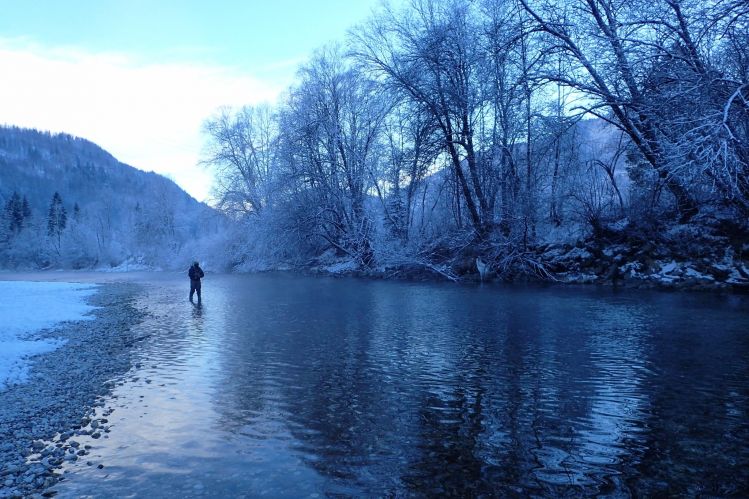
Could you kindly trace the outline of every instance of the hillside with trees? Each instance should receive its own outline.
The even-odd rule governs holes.
[[[222,244],[227,225],[225,218],[206,205],[196,201],[170,180],[157,174],[144,172],[119,162],[108,153],[89,141],[64,134],[55,134],[11,127],[0,127],[0,268],[12,269],[57,268],[113,268],[124,264],[125,268],[152,267],[185,267],[194,258],[208,258],[218,265],[225,265],[215,248]]]
[[[504,279],[546,279],[579,282],[631,282],[700,287],[746,285],[749,222],[749,10],[742,1],[486,0],[477,2],[414,0],[401,10],[384,4],[368,21],[352,29],[346,42],[319,50],[298,71],[296,81],[278,104],[221,110],[206,122],[206,164],[216,169],[219,208],[241,223],[233,259],[246,269],[297,265],[389,275],[432,274],[454,279],[477,275],[477,268]]]

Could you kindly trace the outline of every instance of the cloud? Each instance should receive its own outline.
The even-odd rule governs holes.
[[[24,39],[0,40],[0,123],[68,133],[86,138],[98,144],[122,161],[138,168],[167,174],[196,198],[204,201],[208,196],[211,180],[209,174],[197,165],[203,140],[200,131],[202,121],[223,105],[235,106],[275,100],[282,90],[279,85],[226,67],[202,64],[145,62],[125,54],[88,52],[73,48],[44,47]]]

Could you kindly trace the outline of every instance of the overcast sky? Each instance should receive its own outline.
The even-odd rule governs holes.
[[[94,141],[122,161],[136,167],[165,174],[199,200],[208,200],[211,181],[210,173],[197,166],[203,141],[200,131],[201,123],[221,105],[235,106],[273,100],[292,82],[297,66],[317,48],[328,42],[344,40],[347,29],[366,19],[381,0],[274,0],[270,1],[140,0],[36,0],[32,1],[0,0],[0,123],[73,134]]]

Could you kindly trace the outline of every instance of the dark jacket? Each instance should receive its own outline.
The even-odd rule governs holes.
[[[200,279],[204,277],[204,273],[202,269],[197,265],[192,265],[194,266],[191,266],[188,273],[189,277],[192,281],[200,281]]]

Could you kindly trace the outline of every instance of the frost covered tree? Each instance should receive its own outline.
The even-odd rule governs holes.
[[[10,198],[7,202],[5,206],[4,220],[7,225],[8,232],[11,234],[17,234],[28,224],[28,220],[31,216],[31,210],[25,194],[22,199],[19,194],[14,191]]]
[[[475,271],[476,255],[497,269],[542,273],[534,253],[559,243],[626,244],[630,234],[658,237],[674,227],[710,226],[712,237],[742,241],[749,229],[749,10],[740,0],[510,0],[452,1],[412,0],[399,9],[385,4],[364,23],[352,29],[346,44],[321,50],[299,68],[297,79],[277,105],[221,110],[206,122],[206,164],[216,169],[220,207],[242,223],[232,252],[243,265],[250,259],[305,264],[332,258],[348,259],[363,267],[449,262],[464,272]]]
[[[310,235],[321,238],[337,251],[350,256],[365,265],[370,265],[373,255],[371,246],[372,230],[372,219],[367,212],[366,202],[372,186],[370,172],[376,169],[374,165],[379,159],[377,147],[389,103],[375,82],[349,65],[337,49],[333,48],[318,53],[300,72],[301,80],[292,90],[282,113],[282,146],[284,175],[294,183],[294,196],[309,210],[304,220],[299,220],[300,224],[312,229]]]
[[[564,71],[547,71],[544,75],[547,79],[569,87],[582,97],[577,104],[580,111],[606,120],[626,133],[639,157],[633,161],[651,168],[653,189],[663,187],[670,193],[680,221],[685,222],[695,216],[714,190],[721,191],[719,197],[744,211],[746,167],[744,134],[746,119],[746,100],[741,98],[747,83],[745,71],[729,73],[730,66],[715,57],[722,52],[734,55],[746,52],[746,37],[742,40],[726,26],[738,22],[746,15],[734,3],[720,2],[706,5],[702,2],[669,0],[648,1],[580,0],[571,2],[540,0],[520,0],[525,10],[534,19],[537,29],[548,35],[545,51],[563,58],[566,63]]]
[[[61,237],[63,232],[67,225],[67,212],[63,204],[62,199],[58,192],[55,192],[50,203],[47,220],[47,234],[56,241],[55,248],[59,256],[60,255],[61,245]]]
[[[411,105],[409,101],[402,99],[390,109],[384,121],[381,152],[382,161],[378,162],[378,170],[371,172],[374,187],[382,207],[385,225],[399,244],[408,243],[414,234],[424,230],[424,215],[427,211],[426,196],[429,186],[426,180],[440,152],[440,138],[431,119],[416,106]]]
[[[225,211],[237,214],[260,214],[268,202],[275,182],[273,166],[276,159],[277,149],[277,130],[276,117],[269,105],[246,106],[233,113],[229,108],[220,109],[217,114],[205,122],[203,129],[208,138],[202,163],[206,166],[214,168],[217,175],[218,206]]]
[[[367,27],[355,33],[355,55],[361,64],[371,70],[384,83],[384,87],[407,97],[425,113],[429,114],[438,129],[471,224],[479,236],[485,235],[491,227],[489,204],[481,178],[478,150],[481,146],[477,132],[488,101],[477,77],[484,61],[480,47],[472,41],[481,28],[475,24],[470,5],[463,2],[441,2],[425,0],[414,3],[410,15],[400,15],[389,8],[373,19]]]

